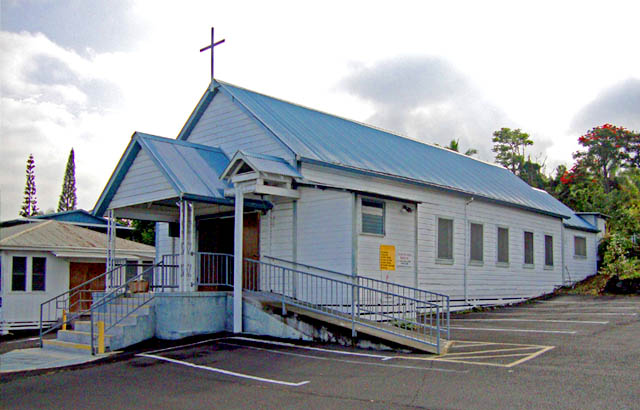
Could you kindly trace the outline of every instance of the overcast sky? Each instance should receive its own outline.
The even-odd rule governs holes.
[[[595,126],[608,122],[640,131],[640,54],[638,46],[638,1],[426,2],[325,1],[311,2],[170,1],[0,0],[0,93],[1,97],[0,154],[0,220],[17,218],[23,197],[26,158],[34,153],[39,208],[45,211],[56,207],[69,150],[74,147],[79,207],[91,210],[135,130],[174,138],[210,82],[209,55],[197,51],[209,42],[211,25],[226,43],[216,48],[216,77],[227,82],[352,119],[362,121],[429,142],[445,144],[453,138],[460,139],[461,149],[478,148],[481,159],[492,161],[491,132],[502,127],[520,128],[531,134],[538,156],[547,159],[548,171],[560,163],[570,164],[578,136]]]

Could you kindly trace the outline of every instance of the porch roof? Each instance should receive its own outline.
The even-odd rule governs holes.
[[[203,145],[141,133],[136,131],[94,208],[94,214],[100,216],[104,215],[118,189],[138,154],[142,150],[148,155],[174,191],[177,198],[217,204],[233,205],[233,200],[224,196],[224,190],[233,187],[232,183],[219,178],[229,163],[229,158],[221,149]],[[261,201],[253,201],[247,205],[259,208],[268,208],[268,204]]]

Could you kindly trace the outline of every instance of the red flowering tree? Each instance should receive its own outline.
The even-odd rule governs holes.
[[[591,130],[579,138],[579,143],[587,150],[575,152],[573,156],[576,161],[576,166],[563,177],[562,183],[572,183],[576,178],[583,176],[601,183],[606,194],[615,186],[615,178],[618,171],[622,168],[637,166],[640,159],[638,155],[640,143],[640,135],[627,129],[609,124],[605,124]]]

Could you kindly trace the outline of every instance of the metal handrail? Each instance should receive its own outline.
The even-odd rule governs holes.
[[[386,288],[388,292],[395,294],[408,295],[413,295],[414,298],[422,300],[423,298],[433,303],[439,304],[445,317],[447,334],[447,338],[450,338],[450,296],[435,292],[377,279],[364,276],[355,276],[359,285],[369,288],[374,288],[379,289]],[[266,255],[261,256],[278,262],[287,263],[296,266],[301,266],[305,268],[325,272],[343,277],[347,280],[352,280],[354,276],[339,272],[306,264]]]
[[[92,302],[92,299],[83,299],[82,294],[87,293],[92,294],[95,290],[85,288],[92,283],[111,274],[121,271],[126,265],[120,265],[112,269],[101,274],[41,303],[40,308],[40,317],[39,336],[40,346],[42,347],[43,336],[55,330],[60,328],[87,313],[89,311],[80,309],[76,312],[70,312],[78,303],[81,309],[83,302]],[[43,323],[57,322],[45,330]],[[72,305],[69,301],[77,295],[78,299]],[[51,306],[52,302],[56,302],[53,308],[53,317],[51,314]],[[62,319],[63,313],[63,309],[67,314],[66,320]],[[47,320],[43,320],[45,313],[45,308],[47,311]]]
[[[95,334],[95,315],[99,314],[103,315],[104,329],[105,333],[130,316],[142,307],[151,302],[155,297],[153,293],[130,293],[129,297],[125,297],[130,284],[141,280],[151,271],[155,269],[164,266],[160,263],[150,267],[141,273],[131,278],[119,286],[112,289],[91,305],[90,311],[91,315],[90,319],[91,339],[91,352],[93,356],[96,351],[95,347],[98,335]],[[113,303],[118,300],[124,301],[124,304]]]
[[[297,306],[344,320],[350,320],[352,324],[352,331],[355,336],[355,324],[376,329],[402,338],[414,340],[435,347],[439,354],[441,347],[441,340],[449,337],[448,315],[443,314],[449,308],[442,307],[437,303],[362,285],[353,278],[334,279],[324,276],[256,260],[245,258],[246,268],[244,288],[249,291],[259,292],[264,295],[268,295],[282,303],[283,313],[288,305]]]

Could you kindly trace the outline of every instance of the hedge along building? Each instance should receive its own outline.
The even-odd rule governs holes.
[[[300,106],[215,80],[209,87],[175,140],[136,132],[97,203],[94,214],[158,221],[157,253],[162,254],[177,250],[182,253],[180,290],[198,290],[198,272],[195,251],[230,253],[280,264],[308,265],[357,276],[371,277],[447,294],[460,306],[507,302],[540,295],[572,280],[578,280],[596,272],[596,247],[602,222],[597,215],[588,222],[548,194],[531,187],[504,168],[363,124]]]

